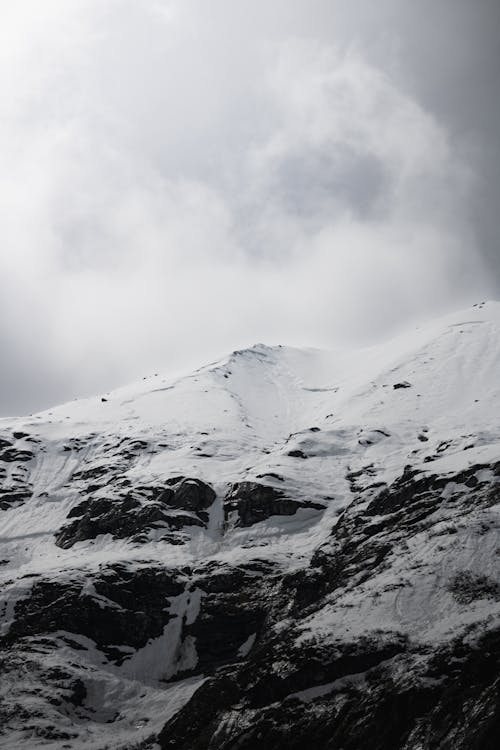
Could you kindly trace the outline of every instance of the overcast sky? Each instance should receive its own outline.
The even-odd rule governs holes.
[[[500,193],[499,1],[490,0],[167,0],[0,0],[0,414],[28,413],[77,396],[97,393],[155,371],[177,372],[255,342],[322,346],[378,340],[423,319],[483,298],[500,296],[498,197]]]

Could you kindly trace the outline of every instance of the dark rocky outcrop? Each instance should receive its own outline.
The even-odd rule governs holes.
[[[178,477],[171,480],[174,487],[163,490],[157,500],[170,507],[197,513],[209,509],[215,500],[216,494],[212,487],[198,479],[191,479],[182,477]]]
[[[0,510],[8,510],[9,508],[16,507],[24,503],[31,498],[32,492],[30,488],[24,487],[16,487],[12,488],[0,489]]]
[[[329,705],[325,715],[330,714],[329,732],[325,734],[322,722],[309,722],[302,729],[301,718],[305,704],[299,697],[301,692],[308,690],[321,695],[323,686],[328,686],[324,692],[328,693],[330,684],[358,675],[364,675],[404,653],[407,646],[406,640],[397,634],[388,634],[378,639],[362,639],[358,642],[332,645],[329,649],[321,645],[298,646],[295,641],[294,627],[290,627],[276,638],[251,652],[250,658],[240,666],[221,670],[198,690],[186,707],[164,727],[159,739],[161,747],[179,750],[196,750],[210,746],[215,748],[244,747],[248,749],[255,747],[295,747],[303,749],[313,746],[320,748],[333,748],[338,745],[321,744],[321,740],[330,739],[332,705]],[[194,716],[204,717],[202,722],[192,721]]]
[[[359,494],[339,518],[328,541],[317,549],[308,567],[264,577],[259,583],[263,608],[254,645],[244,659],[223,664],[164,727],[158,739],[162,750],[236,750],[271,749],[366,750],[494,750],[500,729],[500,631],[492,618],[457,631],[453,640],[436,643],[412,639],[403,633],[371,628],[352,640],[343,629],[336,635],[336,606],[340,617],[345,617],[345,593],[355,592],[384,570],[389,570],[412,537],[423,532],[439,535],[444,520],[488,510],[499,500],[497,463],[484,472],[485,466],[476,465],[447,476],[415,472],[408,467],[391,485],[359,485],[360,478],[374,471],[351,473],[350,479]],[[496,579],[463,571],[450,578],[448,590],[462,608],[480,600],[494,602],[500,599],[500,584]],[[304,620],[327,605],[331,635],[303,631]],[[240,580],[232,573],[233,589],[244,591],[244,600],[251,600],[242,571]],[[215,607],[221,611],[225,592]],[[210,618],[210,598],[206,611]]]
[[[182,573],[157,567],[136,567],[121,565],[111,565],[103,568],[90,580],[83,578],[36,581],[28,595],[17,603],[13,622],[6,638],[6,643],[12,644],[23,638],[62,631],[87,636],[112,660],[121,663],[128,653],[126,649],[122,651],[119,646],[128,646],[137,649],[143,647],[150,638],[161,636],[164,627],[173,616],[169,611],[169,597],[176,597],[184,591],[185,583]]]
[[[307,501],[299,501],[288,498],[282,490],[254,482],[247,481],[234,484],[224,501],[224,509],[226,521],[230,520],[234,515],[236,519],[235,526],[247,527],[273,516],[285,516],[294,515],[299,508],[312,508],[318,510],[323,510],[325,506]]]
[[[269,610],[272,593],[279,578],[273,565],[263,562],[250,564],[246,567],[212,564],[207,566],[201,571],[194,571],[192,586],[201,591],[200,611],[194,623],[185,627],[184,634],[195,637],[198,656],[197,671],[212,671],[222,664],[243,658],[240,650],[249,639],[257,640]]]
[[[459,603],[468,605],[475,601],[482,599],[488,599],[496,601],[500,601],[500,583],[484,575],[475,575],[471,571],[465,570],[456,574],[448,584],[448,588]]]
[[[316,550],[311,559],[311,567],[304,575],[308,583],[306,589],[314,589],[317,602],[328,592],[361,584],[391,565],[394,560],[393,555],[414,536],[432,528],[434,524],[450,519],[447,533],[451,534],[456,530],[450,520],[457,519],[457,507],[461,518],[479,509],[486,509],[498,501],[498,486],[496,481],[477,481],[477,475],[485,466],[475,465],[455,474],[445,475],[424,474],[406,467],[402,474],[390,486],[371,484],[362,489],[356,485],[361,494],[341,515],[331,534],[330,540]],[[350,474],[351,481],[359,481],[358,477]]]
[[[159,738],[162,750],[199,750],[203,748],[253,750],[258,747],[267,750],[308,750],[312,747],[322,750],[428,750],[493,750],[497,747],[500,718],[499,688],[500,646],[499,633],[494,632],[472,646],[461,642],[432,654],[402,653],[390,656],[371,666],[356,679],[354,673],[324,685],[322,690],[296,691],[284,699],[271,700],[264,706],[256,707],[247,696],[244,682],[238,671],[223,672],[202,686],[184,709],[165,726]]]
[[[102,534],[109,534],[118,539],[130,538],[134,542],[148,541],[148,532],[154,529],[165,528],[165,539],[170,540],[169,532],[191,526],[204,526],[208,519],[205,509],[211,506],[215,498],[215,493],[210,486],[196,479],[177,478],[174,487],[137,487],[120,498],[90,497],[71,509],[67,517],[76,519],[64,527],[56,534],[56,544],[60,547],[66,549],[81,541],[91,540]],[[182,543],[182,538],[177,538],[177,542]]]
[[[19,450],[14,447],[10,447],[0,452],[0,462],[4,462],[9,463],[18,462],[23,463],[31,461],[35,455],[33,453],[27,450]]]
[[[0,719],[8,725],[21,717],[34,736],[57,742],[71,742],[94,709],[91,671],[104,665],[114,677],[135,668],[142,656],[128,665],[127,658],[166,632],[165,662],[159,668],[166,690],[178,690],[173,683],[183,679],[204,682],[156,736],[137,742],[150,750],[158,740],[162,750],[289,750],[451,750],[494,750],[500,729],[500,632],[497,619],[500,585],[496,572],[494,531],[498,526],[500,463],[478,463],[444,474],[420,462],[404,466],[395,480],[380,463],[363,463],[370,440],[364,435],[361,450],[336,478],[353,500],[338,517],[328,513],[313,529],[319,545],[307,555],[299,544],[297,556],[276,534],[270,554],[267,537],[256,529],[231,536],[234,526],[248,528],[273,516],[293,516],[301,507],[321,511],[325,506],[297,498],[283,474],[261,468],[257,480],[234,483],[223,502],[225,523],[182,551],[152,544],[150,557],[128,545],[109,545],[135,558],[126,562],[73,569],[70,565],[81,556],[60,551],[104,534],[136,544],[159,539],[180,545],[189,538],[188,526],[206,527],[215,497],[214,489],[199,479],[178,475],[161,481],[127,469],[140,452],[155,452],[155,443],[108,438],[107,453],[86,461],[71,475],[77,459],[62,453],[89,449],[87,443],[58,445],[63,459],[68,459],[68,488],[80,497],[55,537],[64,566],[50,578],[36,570],[9,580],[11,559],[1,562],[7,593],[2,609],[10,624],[0,644],[0,665],[15,674],[15,657],[37,674],[23,689],[28,698],[23,705],[0,698]],[[407,609],[418,610],[421,590],[440,591],[451,635],[433,638],[412,611],[409,627]],[[0,508],[14,507],[31,496],[22,460],[18,467],[0,465]],[[476,535],[485,536],[492,563],[481,573],[481,554],[467,570],[467,557],[453,557],[453,548]],[[458,448],[456,438],[436,444],[433,461]],[[281,465],[305,475],[310,462],[289,462],[279,447]],[[161,560],[179,553],[182,569],[167,569]],[[156,643],[144,656],[145,671],[156,654]],[[40,704],[24,716],[22,708],[35,698]],[[337,485],[320,495],[334,503]],[[102,720],[115,722],[116,711]],[[428,435],[419,426],[412,435]]]
[[[298,449],[293,449],[286,454],[289,455],[287,456],[296,458],[307,459],[307,456],[302,450]]]

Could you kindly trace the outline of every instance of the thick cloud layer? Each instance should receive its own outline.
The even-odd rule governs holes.
[[[171,371],[199,364],[229,350],[259,341],[328,346],[385,336],[404,325],[497,291],[496,205],[490,192],[498,187],[499,162],[495,129],[485,113],[496,114],[494,3],[444,0],[440,3],[384,2],[219,0],[72,0],[7,0],[0,35],[0,160],[2,164],[0,272],[0,413],[30,411],[77,395],[105,389],[159,368]]]

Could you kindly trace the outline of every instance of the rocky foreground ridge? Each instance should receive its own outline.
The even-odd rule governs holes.
[[[20,749],[279,750],[489,750],[497,747],[500,734],[500,304],[484,302],[379,346],[353,352],[325,352],[258,345],[175,381],[155,374],[132,386],[25,418],[0,420],[0,748]]]

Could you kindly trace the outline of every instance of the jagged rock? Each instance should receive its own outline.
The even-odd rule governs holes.
[[[258,346],[185,378],[136,386],[111,394],[112,414],[95,399],[66,405],[50,414],[3,421],[0,453],[14,458],[28,445],[37,460],[0,461],[0,508],[4,508],[0,575],[0,746],[31,750],[46,745],[159,747],[189,750],[304,750],[314,746],[318,750],[491,750],[498,745],[500,669],[500,435],[494,417],[500,394],[497,373],[500,304],[493,323],[471,326],[466,347],[456,347],[456,327],[443,322],[442,334],[419,332],[417,341],[361,354],[357,371],[350,356]],[[391,396],[395,378],[418,378],[415,398]],[[200,470],[213,487],[231,487],[223,500],[197,475]]]
[[[32,497],[32,491],[28,488],[9,488],[9,489],[0,489],[0,510],[6,510],[12,507],[15,507],[24,503]]]
[[[335,632],[335,606],[347,592],[356,592],[393,564],[411,538],[443,523],[444,508],[450,508],[459,516],[488,511],[498,500],[498,463],[489,466],[475,465],[453,475],[425,475],[407,467],[399,478],[382,490],[367,486],[344,512],[332,530],[331,540],[316,551],[309,567],[282,576],[267,598],[267,610],[257,643],[244,660],[221,669],[196,692],[189,703],[167,723],[158,738],[162,749],[197,750],[210,746],[213,750],[267,748],[305,750],[312,746],[325,750],[341,747],[351,750],[436,750],[495,749],[500,725],[500,629],[479,622],[448,643],[414,642],[404,634],[373,629],[351,641],[347,635],[300,638],[300,623],[326,608],[331,629]],[[464,571],[451,578],[447,588],[461,606],[466,607],[477,601],[499,601],[500,584],[494,579]],[[346,616],[339,603],[339,615]]]
[[[215,499],[216,495],[212,487],[198,479],[187,479],[183,477],[181,478],[173,478],[178,480],[175,484],[174,490],[168,488],[158,497],[158,501],[164,503],[170,507],[190,511],[197,513],[207,509],[212,505]]]
[[[164,728],[159,736],[160,747],[181,750],[199,750],[210,745],[215,750],[233,746],[249,749],[256,747],[296,747],[304,750],[312,745],[324,749],[336,746],[320,743],[321,739],[328,739],[321,722],[308,726],[308,731],[300,737],[300,699],[291,697],[297,693],[314,689],[356,674],[364,674],[405,651],[407,645],[405,638],[392,633],[378,639],[363,639],[355,643],[340,644],[330,649],[315,646],[297,646],[293,641],[293,628],[286,631],[262,648],[253,650],[249,659],[231,670],[224,669],[200,688],[190,701]],[[288,716],[285,722],[280,717]],[[276,720],[269,721],[274,714]]]
[[[203,521],[195,517],[186,515],[170,515],[163,504],[150,502],[143,505],[135,498],[129,496],[121,500],[99,499],[83,501],[80,505],[70,511],[68,518],[80,515],[72,523],[63,527],[56,535],[56,545],[66,550],[77,542],[91,540],[102,534],[110,534],[115,538],[120,539],[129,538],[133,541],[147,541],[147,531],[163,527],[168,531],[172,529],[179,529],[185,526],[203,526]]]
[[[88,498],[70,510],[67,517],[77,519],[63,527],[56,535],[56,545],[67,550],[77,542],[91,540],[102,534],[109,534],[118,539],[129,538],[133,541],[147,542],[147,532],[153,529],[163,528],[167,531],[192,526],[203,527],[209,518],[203,509],[210,507],[215,498],[215,493],[211,487],[200,480],[194,479],[177,478],[174,488],[168,487],[138,487],[131,491],[123,498]],[[183,510],[194,515],[171,513],[168,509]],[[180,543],[184,540],[173,540]]]
[[[307,501],[301,502],[287,498],[282,490],[254,482],[242,482],[233,485],[224,502],[224,509],[226,521],[230,520],[234,514],[237,518],[235,526],[247,527],[275,515],[282,516],[294,515],[299,508],[312,508],[318,510],[323,510],[325,506]]]
[[[216,565],[207,566],[200,576],[195,570],[192,586],[201,591],[200,612],[194,623],[186,627],[184,633],[195,638],[198,656],[197,671],[212,671],[220,665],[241,658],[240,649],[250,638],[255,639],[259,634],[270,607],[270,592],[275,581],[273,565],[264,563],[259,566],[251,564],[248,568]]]
[[[298,458],[305,459],[309,458],[307,456],[302,450],[298,449],[293,449],[287,453],[288,456]]]
[[[483,575],[476,575],[469,571],[465,570],[455,575],[450,582],[448,588],[460,604],[470,604],[474,601],[482,599],[491,599],[496,601],[500,601],[500,584],[496,581]]]
[[[90,588],[86,579],[36,581],[28,595],[16,604],[14,620],[5,639],[10,645],[21,638],[60,631],[83,635],[91,639],[111,659],[120,664],[126,656],[127,651],[122,651],[119,646],[129,646],[135,649],[143,647],[149,639],[161,636],[164,627],[174,615],[170,614],[168,598],[177,596],[185,590],[182,575],[177,572],[157,567],[126,567],[118,564],[103,567],[93,579]]]
[[[33,455],[30,451],[24,450],[19,450],[13,447],[11,447],[3,451],[0,455],[0,461],[10,463],[15,462],[19,462],[23,463],[31,461],[33,459]]]
[[[500,665],[498,633],[493,633],[474,646],[459,643],[455,648],[439,650],[436,654],[403,654],[390,656],[362,673],[357,679],[355,675],[304,691],[293,691],[286,699],[255,708],[246,698],[239,673],[222,674],[205,683],[182,710],[165,727],[159,737],[161,750],[200,750],[209,746],[215,750],[236,747],[240,750],[252,750],[256,747],[277,750],[307,750],[312,747],[322,750],[449,750],[494,750],[497,746],[500,715],[498,670]]]

